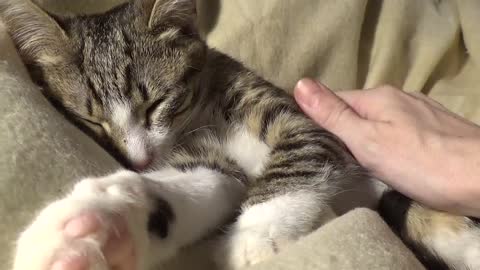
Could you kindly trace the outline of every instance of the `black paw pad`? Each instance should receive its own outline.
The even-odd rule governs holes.
[[[169,203],[164,200],[160,199],[156,199],[154,211],[150,214],[148,222],[148,231],[153,234],[163,239],[168,237],[169,227],[172,222],[173,222],[174,218],[174,214],[172,209]]]

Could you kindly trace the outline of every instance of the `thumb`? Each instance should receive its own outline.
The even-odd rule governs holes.
[[[323,85],[310,79],[303,79],[297,83],[294,93],[295,98],[300,106],[309,117],[310,117],[318,124],[336,135],[348,145],[355,144],[355,136],[361,131],[360,126],[364,124],[365,120],[358,115],[351,107],[329,89]]]

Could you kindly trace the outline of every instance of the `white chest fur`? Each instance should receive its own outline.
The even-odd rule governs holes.
[[[247,173],[249,177],[254,177],[259,176],[262,172],[268,159],[271,150],[270,147],[253,135],[244,127],[237,127],[229,133],[231,134],[225,142],[225,148],[228,156],[236,161],[243,170]]]

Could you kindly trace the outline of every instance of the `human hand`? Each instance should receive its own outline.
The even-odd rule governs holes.
[[[389,86],[385,86],[367,90],[340,91],[335,94],[323,85],[309,79],[304,79],[297,84],[294,95],[301,108],[317,123],[336,135],[345,143],[362,165],[371,171],[373,175],[400,192],[417,201],[438,209],[466,215],[480,216],[480,127],[450,112],[438,103],[420,94],[409,94]]]

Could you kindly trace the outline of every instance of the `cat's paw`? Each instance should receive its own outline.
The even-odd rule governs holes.
[[[121,172],[107,177],[83,180],[76,185],[72,193],[64,198],[49,205],[41,212],[34,221],[21,235],[18,241],[14,264],[14,270],[105,270],[110,269],[127,270],[140,270],[144,268],[144,258],[142,258],[148,243],[148,235],[146,227],[149,211],[149,202],[140,175],[130,172]]]
[[[335,214],[330,207],[324,204],[320,201],[315,193],[307,192],[298,192],[284,195],[263,203],[257,204],[243,209],[243,213],[238,218],[230,230],[222,239],[215,259],[220,269],[233,270],[241,269],[265,261],[284,249],[287,246],[308,234],[323,224],[334,218]]]
[[[220,242],[221,247],[216,255],[215,261],[220,269],[231,270],[244,269],[244,268],[261,262],[273,256],[289,241],[285,238],[283,241],[278,238],[272,236],[269,228],[261,226],[263,227],[235,228]]]

